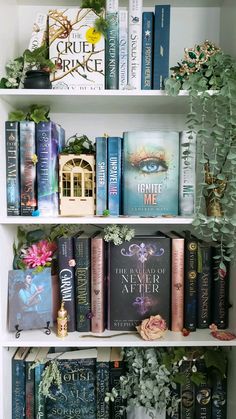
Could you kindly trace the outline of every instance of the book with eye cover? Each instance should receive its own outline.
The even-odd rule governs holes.
[[[139,216],[148,217],[166,215],[178,215],[178,195],[179,155],[179,133],[168,131],[138,131],[136,132],[125,132],[123,142],[123,211],[124,215]]]

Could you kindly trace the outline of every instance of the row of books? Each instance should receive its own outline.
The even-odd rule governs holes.
[[[44,216],[71,215],[94,215],[95,209],[97,215],[103,215],[104,211],[108,209],[110,215],[148,216],[173,215],[193,216],[195,204],[195,185],[196,137],[185,132],[157,131],[148,131],[126,132],[123,137],[96,137],[96,164],[90,162],[91,156],[80,155],[84,159],[82,163],[79,156],[71,155],[59,165],[59,154],[65,143],[65,132],[61,126],[51,121],[36,124],[32,121],[11,122],[7,120],[5,125],[6,139],[6,178],[7,200],[7,216],[25,216],[32,215],[37,208],[37,215]],[[59,203],[59,189],[60,191],[60,206]]]
[[[15,353],[12,360],[12,419],[23,419],[21,418],[33,419],[37,418],[44,419],[72,418],[91,419],[116,419],[121,405],[121,400],[119,397],[115,403],[110,404],[104,401],[106,394],[118,383],[120,375],[124,372],[124,365],[119,348],[104,348],[77,350],[68,350],[63,353],[61,348],[55,348],[53,352],[48,348],[28,348],[20,347]],[[61,387],[61,392],[54,384],[50,389],[51,397],[45,398],[40,391],[40,384],[43,372],[48,365],[44,363],[51,361],[56,360],[62,380]],[[125,414],[119,417],[125,419]],[[35,365],[34,369],[31,365]]]
[[[58,155],[65,143],[65,131],[61,126],[51,121],[36,124],[32,121],[26,121],[16,122],[6,121],[5,126],[6,148],[6,179],[7,201],[7,215],[12,216],[16,216],[20,215],[25,216],[32,215],[37,208],[42,216],[58,215]]]

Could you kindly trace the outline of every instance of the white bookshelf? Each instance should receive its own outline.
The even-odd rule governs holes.
[[[151,231],[189,228],[193,219],[182,217],[158,217],[154,218],[120,217],[10,217],[6,217],[5,157],[4,134],[4,123],[10,110],[36,103],[50,105],[52,119],[65,126],[67,138],[75,133],[85,134],[90,138],[101,135],[105,132],[111,135],[121,135],[125,130],[158,129],[171,129],[180,130],[184,129],[185,114],[188,108],[188,93],[183,91],[178,97],[168,97],[165,92],[155,91],[146,92],[140,91],[107,91],[79,94],[62,91],[12,90],[0,90],[0,152],[2,167],[0,179],[0,235],[1,257],[0,302],[0,418],[11,419],[11,356],[17,346],[163,346],[222,346],[231,347],[230,356],[228,403],[228,419],[235,419],[236,401],[235,397],[236,385],[236,340],[228,342],[215,340],[207,330],[199,330],[184,338],[181,333],[167,332],[165,337],[155,342],[145,342],[137,335],[105,332],[101,338],[87,333],[85,337],[75,331],[63,340],[58,339],[54,331],[48,336],[41,331],[22,331],[20,338],[16,339],[14,333],[9,333],[7,327],[8,270],[12,268],[12,245],[18,226],[32,224],[33,229],[36,225],[47,224],[74,224],[103,226],[107,224],[127,224],[137,226],[137,230],[148,232]],[[224,50],[236,56],[236,0],[162,0],[161,4],[170,3],[172,7],[171,14],[171,32],[170,65],[174,65],[183,55],[184,47],[190,47],[207,39],[219,44]],[[0,0],[0,31],[1,43],[0,76],[4,75],[4,67],[7,60],[20,54],[27,47],[31,32],[33,19],[38,11],[45,11],[56,6],[78,6],[78,0]],[[230,295],[231,303],[236,302],[235,272],[232,272]],[[236,310],[234,306],[230,311],[230,331],[236,332]],[[144,6],[148,8],[159,2],[154,0],[144,0]],[[125,5],[124,1],[120,4]]]

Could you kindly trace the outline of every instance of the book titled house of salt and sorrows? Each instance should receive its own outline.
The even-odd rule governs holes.
[[[170,239],[163,236],[137,236],[130,241],[117,246],[109,243],[108,252],[108,328],[112,330],[134,330],[136,325],[142,320],[152,315],[159,314],[166,320],[167,326],[169,325],[170,299]]]
[[[105,85],[104,69],[105,65],[105,51],[104,53],[105,44],[103,35],[95,31],[94,26],[95,21],[99,16],[91,9],[66,8],[58,10],[49,10],[49,54],[50,58],[53,62],[58,63],[61,67],[51,75],[52,87],[58,89],[66,89],[78,91],[103,90]]]
[[[179,133],[168,131],[139,131],[135,132],[125,132],[123,143],[123,205],[124,215],[150,216],[171,215],[178,215],[178,186],[179,164]]]

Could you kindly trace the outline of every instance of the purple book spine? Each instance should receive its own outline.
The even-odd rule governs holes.
[[[21,192],[21,216],[31,216],[37,205],[36,194],[36,166],[33,161],[36,152],[35,141],[35,123],[31,121],[20,121],[20,170],[21,186],[20,184]]]

